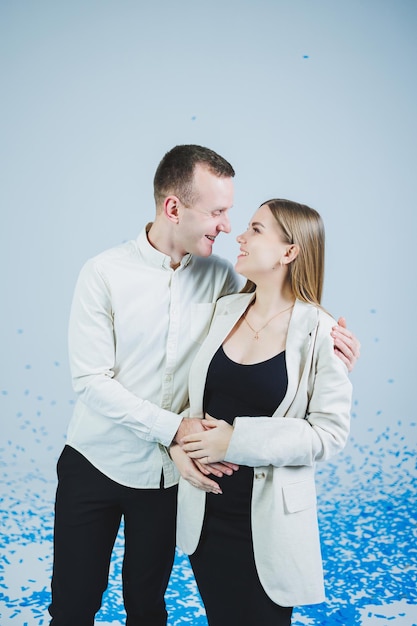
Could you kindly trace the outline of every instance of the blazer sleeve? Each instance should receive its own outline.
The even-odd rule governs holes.
[[[225,457],[226,461],[249,466],[311,466],[317,461],[326,460],[342,450],[346,444],[349,434],[352,388],[346,367],[334,353],[333,341],[330,335],[331,322],[325,322],[317,333],[312,362],[307,385],[300,384],[293,401],[286,415],[275,414],[271,417],[237,417],[234,421],[234,431]]]

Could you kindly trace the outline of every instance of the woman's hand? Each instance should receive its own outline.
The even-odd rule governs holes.
[[[182,477],[190,483],[191,485],[204,491],[216,494],[221,494],[222,492],[219,485],[214,481],[206,476],[211,472],[203,467],[200,470],[197,466],[198,461],[195,463],[184,451],[178,444],[172,444],[169,450],[170,455]]]
[[[206,431],[188,435],[182,439],[183,449],[191,459],[197,460],[201,463],[205,465],[219,462],[224,460],[226,453],[233,431],[233,427],[223,420],[218,420],[207,414],[205,419],[201,421]]]

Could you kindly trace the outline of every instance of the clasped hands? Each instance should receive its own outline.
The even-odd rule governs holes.
[[[231,474],[239,469],[238,465],[223,461],[233,432],[233,427],[223,420],[218,420],[207,414],[204,419],[192,418],[187,418],[182,421],[176,435],[174,444],[170,448],[170,454],[182,476],[195,487],[213,493],[222,494],[220,486],[213,480],[208,478],[209,474],[219,477]]]

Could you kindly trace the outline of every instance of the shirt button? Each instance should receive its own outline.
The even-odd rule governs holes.
[[[261,479],[265,478],[265,474],[264,472],[260,472],[255,474],[255,479]]]

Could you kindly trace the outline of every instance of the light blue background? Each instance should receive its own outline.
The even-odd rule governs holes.
[[[371,455],[376,441],[385,440],[385,453],[398,446],[414,453],[416,438],[414,398],[415,378],[416,199],[417,7],[416,0],[286,0],[79,1],[0,1],[1,99],[1,211],[0,246],[2,282],[0,401],[3,479],[20,503],[28,476],[45,482],[45,502],[53,497],[55,461],[61,450],[73,400],[67,361],[66,333],[69,309],[77,273],[85,260],[102,250],[136,236],[144,223],[153,219],[152,178],[158,162],[165,152],[178,143],[197,143],[211,147],[227,158],[237,170],[235,205],[231,213],[233,232],[217,239],[215,251],[233,261],[238,250],[235,239],[259,204],[270,197],[285,197],[312,205],[323,215],[328,236],[324,305],[337,317],[342,314],[362,342],[362,356],[351,378],[355,388],[351,444],[346,453],[363,469],[363,451]],[[6,588],[22,588],[18,565],[6,567]],[[407,483],[415,496],[415,461]],[[12,480],[20,475],[20,488]],[[383,479],[377,489],[387,489]]]

